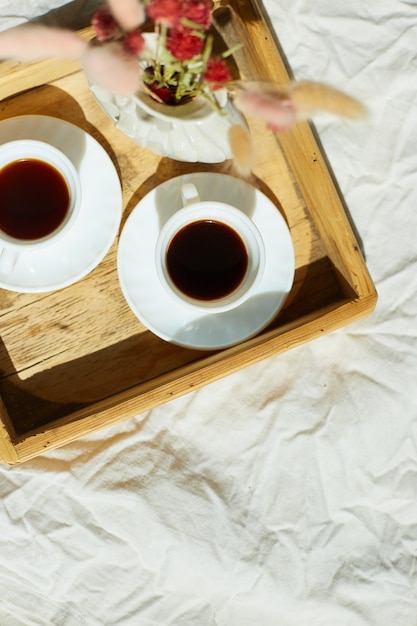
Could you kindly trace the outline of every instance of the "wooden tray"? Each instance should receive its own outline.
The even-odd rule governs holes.
[[[270,326],[256,337],[229,349],[209,353],[181,348],[163,341],[142,326],[126,304],[117,280],[116,258],[117,240],[100,265],[84,279],[70,287],[47,294],[19,294],[0,289],[0,461],[10,464],[19,463],[96,430],[126,419],[254,363],[290,349],[371,313],[377,297],[343,204],[313,130],[309,124],[303,123],[278,138],[261,122],[248,118],[256,146],[257,161],[251,181],[280,207],[289,225],[295,246],[296,262],[295,283],[285,307]],[[27,114],[42,114],[61,118],[79,126],[98,140],[114,161],[123,185],[124,209],[122,225],[139,200],[154,187],[169,178],[186,173],[205,170],[235,175],[230,161],[218,166],[183,163],[160,157],[140,147],[114,127],[92,96],[77,63],[49,60],[25,65],[6,62],[0,64],[0,119]],[[278,44],[261,7],[253,0],[232,0],[226,4],[217,3],[214,13],[217,29],[228,46],[241,39],[245,46],[234,56],[242,78],[274,80],[287,85],[290,76]],[[88,28],[83,34],[89,38],[92,32]]]

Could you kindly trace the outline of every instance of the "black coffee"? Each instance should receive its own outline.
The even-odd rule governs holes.
[[[70,196],[67,184],[61,173],[49,164],[41,160],[29,158],[17,160],[3,167],[0,172],[0,229],[5,233],[15,238],[23,240],[34,240],[45,237],[57,229],[64,220],[68,212]]]
[[[178,289],[190,297],[204,301],[216,300],[230,294],[239,286],[247,271],[248,261],[246,246],[238,233],[226,224],[213,220],[198,220],[184,227],[176,233],[169,245],[166,258],[169,276]]]

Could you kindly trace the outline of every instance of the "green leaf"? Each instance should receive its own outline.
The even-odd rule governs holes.
[[[221,56],[222,58],[226,58],[232,55],[237,51],[243,47],[243,44],[241,43],[239,44],[237,44],[231,48],[222,53]]]
[[[192,21],[186,18],[181,18],[181,24],[187,28],[200,31],[204,29],[204,27],[200,24]]]

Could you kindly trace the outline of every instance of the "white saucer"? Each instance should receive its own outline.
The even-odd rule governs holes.
[[[31,293],[38,293],[52,291],[71,285],[85,276],[96,267],[108,252],[118,232],[122,213],[122,194],[120,181],[116,170],[108,154],[95,139],[78,127],[70,123],[53,117],[39,115],[26,115],[8,119],[0,122],[0,144],[17,139],[36,139],[45,141],[63,151],[74,163],[79,173],[82,189],[82,201],[79,220],[72,230],[55,244],[39,252],[28,252],[20,256],[11,274],[7,275],[0,274],[0,287],[12,291]]]
[[[264,194],[245,182],[227,175],[208,173],[196,173],[180,176],[165,182],[149,193],[139,202],[129,217],[120,236],[118,250],[118,269],[121,288],[131,309],[143,324],[162,339],[184,347],[205,350],[221,349],[236,344],[257,334],[271,322],[285,302],[293,283],[295,267],[293,244],[289,230],[279,210]],[[263,277],[247,301],[230,311],[214,314],[189,309],[173,300],[159,283],[156,271],[154,258],[156,241],[162,225],[181,205],[180,189],[185,182],[191,182],[197,187],[201,200],[215,200],[237,206],[253,219],[263,237],[266,251],[266,262]]]

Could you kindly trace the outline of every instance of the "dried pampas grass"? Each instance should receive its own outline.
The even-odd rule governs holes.
[[[132,31],[141,25],[145,19],[145,12],[144,5],[138,0],[108,0],[108,4],[115,20],[123,30],[127,32]]]
[[[352,119],[360,119],[365,117],[367,113],[366,109],[363,104],[354,98],[334,88],[321,83],[310,81],[301,81],[293,84],[289,91],[289,95],[297,112],[298,118],[308,118],[312,116],[316,113],[322,111],[341,117]]]
[[[291,101],[288,95],[278,90],[273,90],[271,86],[267,90],[262,83],[258,86],[253,86],[249,89],[238,90],[235,95],[234,102],[235,106],[242,112],[262,119],[271,127],[275,130],[284,130],[292,127],[296,122],[296,114]]]
[[[334,88],[321,83],[310,81],[303,81],[297,82],[286,88],[281,88],[269,83],[252,81],[237,84],[234,93],[234,103],[237,109],[243,113],[262,119],[273,132],[283,132],[291,129],[300,120],[311,118],[315,113],[324,112],[340,117],[355,120],[365,118],[367,111],[363,104],[354,98]],[[233,155],[235,168],[242,176],[248,176],[253,162],[253,149],[249,134],[242,126],[233,126],[229,134],[229,141]]]
[[[248,177],[251,173],[254,162],[254,152],[251,137],[248,129],[244,126],[236,124],[229,129],[228,136],[229,143],[233,157],[233,164],[238,174],[243,177]]]
[[[141,80],[141,74],[139,68],[137,58],[127,53],[120,42],[110,42],[103,46],[89,46],[86,50],[82,58],[82,63],[83,69],[88,79],[98,85],[120,96],[130,96],[137,92],[140,86]]]
[[[60,58],[80,58],[84,52],[87,46],[87,42],[75,33],[66,29],[55,27],[50,27],[38,24],[25,24],[0,32],[0,59],[14,59],[23,62],[35,61],[51,57]]]

